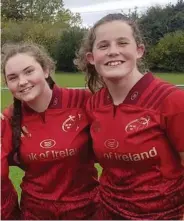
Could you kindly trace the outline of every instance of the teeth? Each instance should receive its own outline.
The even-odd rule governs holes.
[[[21,93],[23,93],[29,91],[31,88],[32,90],[32,87],[28,87],[30,88],[27,88],[21,91]]]
[[[122,64],[122,62],[120,61],[114,61],[112,62],[108,62],[108,66],[116,66]]]

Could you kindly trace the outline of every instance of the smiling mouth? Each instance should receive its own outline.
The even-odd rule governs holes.
[[[120,65],[124,63],[126,61],[122,61],[118,60],[119,61],[110,61],[104,64],[107,66],[112,66],[112,67]]]
[[[30,86],[32,87],[28,87],[24,89],[20,90],[20,93],[24,93],[29,91],[35,86]]]

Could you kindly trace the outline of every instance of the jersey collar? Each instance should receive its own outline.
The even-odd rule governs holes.
[[[56,85],[55,84],[53,88],[52,97],[50,103],[48,107],[48,109],[56,109],[61,108],[62,104],[61,88],[60,88]],[[24,102],[23,103],[23,108],[24,112],[31,113],[35,113],[36,111],[31,108]]]
[[[132,88],[129,92],[125,99],[122,103],[123,104],[136,104],[145,90],[148,88],[151,83],[155,78],[153,77],[152,73],[148,72],[150,73],[146,73]],[[106,98],[105,103],[107,104],[112,103],[112,98],[110,98],[109,92],[106,92],[107,96],[105,96]]]

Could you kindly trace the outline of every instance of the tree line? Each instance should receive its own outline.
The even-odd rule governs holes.
[[[1,41],[2,39],[2,44],[10,42],[18,42],[22,41],[29,42],[33,42],[44,45],[57,63],[57,71],[68,71],[72,72],[76,71],[73,61],[75,54],[79,47],[82,39],[87,30],[87,29],[81,27],[82,21],[80,15],[77,13],[72,13],[69,9],[65,9],[63,1],[59,0],[1,0],[1,7],[2,29]],[[147,50],[146,51],[145,62],[151,70],[162,71],[171,71],[184,72],[184,64],[183,60],[184,56],[184,0],[178,0],[177,4],[169,4],[163,7],[158,5],[150,7],[142,13],[139,13],[136,8],[125,15],[137,22],[143,34],[145,41]]]

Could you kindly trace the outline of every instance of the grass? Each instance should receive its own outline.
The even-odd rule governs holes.
[[[157,73],[156,76],[164,80],[170,82],[168,83],[177,84],[183,84],[184,86],[184,73]]]
[[[58,85],[65,87],[84,87],[85,83],[84,76],[83,74],[60,73],[54,75],[54,78]],[[16,167],[10,167],[10,177],[20,197],[21,189],[20,190],[20,185],[24,172],[20,169]],[[167,73],[159,73],[155,75],[171,83],[176,84],[184,84],[184,73],[179,73],[181,74],[175,73],[171,73],[173,74]],[[8,90],[1,90],[1,108],[2,110],[6,107],[12,102],[12,98],[11,95]],[[100,176],[102,168],[97,164],[96,163],[96,167],[99,173]]]

